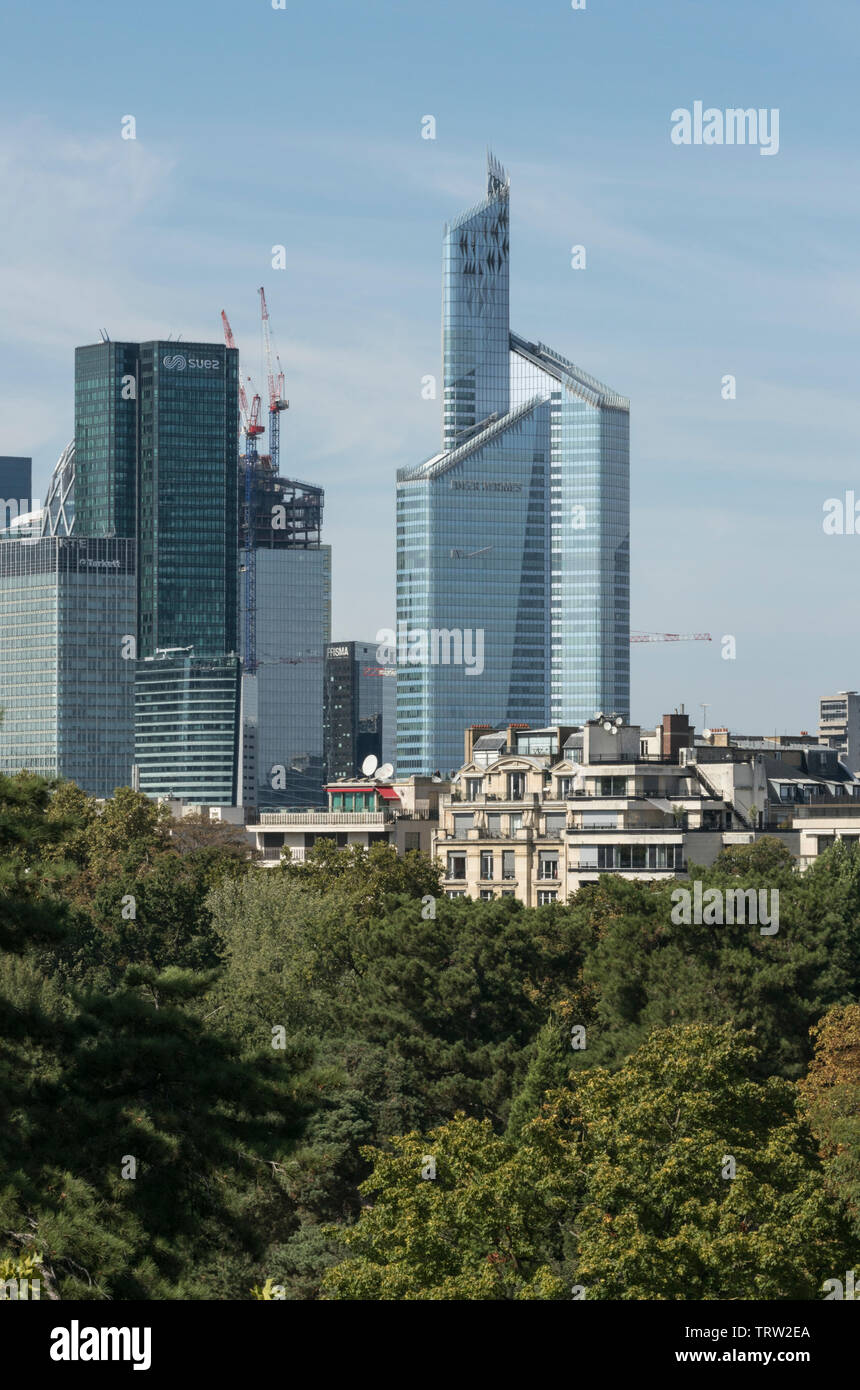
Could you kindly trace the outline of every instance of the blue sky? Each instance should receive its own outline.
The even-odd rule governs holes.
[[[441,224],[483,196],[487,144],[511,172],[512,321],[516,332],[546,342],[632,399],[632,626],[649,631],[711,631],[715,642],[633,647],[633,718],[647,724],[683,701],[697,720],[752,732],[815,728],[818,695],[860,686],[857,654],[860,536],[823,534],[823,501],[860,487],[857,370],[860,307],[857,65],[860,11],[854,0],[590,1],[578,12],[565,0],[444,0],[431,4],[289,0],[281,12],[267,0],[6,3],[0,67],[0,454],[32,453],[37,496],[73,427],[73,349],[106,328],[113,338],[220,338],[219,310],[227,308],[247,368],[262,386],[256,286],[265,285],[292,406],[281,429],[284,470],[326,487],[325,538],[333,545],[335,639],[370,638],[394,617],[394,472],[438,448],[440,403],[421,400],[420,378],[439,371]],[[764,158],[756,147],[673,146],[670,113],[694,104],[780,109],[780,153]],[[587,246],[587,270],[570,269],[571,245]],[[271,270],[271,245],[286,246],[287,269]],[[421,140],[421,116],[436,117],[437,140]],[[721,660],[721,635],[736,637],[737,659]],[[121,140],[121,118],[135,115],[137,140]],[[737,400],[722,400],[721,379],[736,375]]]

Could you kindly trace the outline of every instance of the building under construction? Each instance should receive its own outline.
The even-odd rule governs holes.
[[[268,454],[258,453],[260,398],[250,386],[251,401],[240,379],[239,394],[244,440],[238,475],[239,630],[242,635],[242,693],[239,798],[243,805],[273,810],[300,809],[325,804],[323,712],[324,653],[331,638],[331,548],[322,544],[323,488],[280,476],[280,414],[289,407],[284,395],[284,374],[273,348],[264,289],[259,290],[268,379]],[[227,345],[234,346],[228,318],[221,312]]]
[[[320,546],[324,496],[323,489],[308,483],[279,477],[274,469],[270,455],[261,455],[253,461],[251,479],[251,499],[250,512],[254,549],[294,548],[307,549]],[[240,460],[239,499],[240,549],[246,549],[248,527],[244,507],[245,475],[248,464],[247,455]]]
[[[297,809],[324,805],[323,712],[324,657],[331,633],[331,552],[320,540],[324,490],[309,484],[277,477],[268,457],[260,457],[253,465],[250,508],[239,508],[240,616],[251,653],[243,678],[241,804],[268,809]],[[247,460],[242,460],[242,490]],[[250,515],[251,547],[248,543],[248,519]]]

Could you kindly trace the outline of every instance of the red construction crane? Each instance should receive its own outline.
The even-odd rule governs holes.
[[[247,432],[249,413],[247,396],[240,377],[239,384],[239,394],[242,425],[239,432],[241,434],[243,429]],[[221,315],[226,346],[235,350],[236,345],[232,331],[226,312],[222,310]]]
[[[636,633],[630,635],[630,643],[694,641],[712,641],[712,636],[708,633],[678,634],[669,633]]]

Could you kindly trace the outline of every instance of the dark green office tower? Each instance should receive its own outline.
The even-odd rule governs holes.
[[[139,473],[139,656],[148,657],[158,649],[192,646],[195,658],[218,657],[237,650],[238,352],[219,344],[160,342],[140,344]]]
[[[136,482],[138,414],[138,344],[106,342],[75,349],[75,447],[76,463],[75,502],[79,512],[78,530],[81,536],[99,538],[134,538],[136,534]]]
[[[159,341],[140,344],[108,342],[76,350],[76,531],[83,536],[129,536],[137,539],[138,571],[138,656],[144,659],[165,648],[192,648],[195,658],[217,658],[237,650],[238,353],[219,344]]]

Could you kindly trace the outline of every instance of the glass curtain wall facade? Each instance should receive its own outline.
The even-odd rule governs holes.
[[[18,517],[28,513],[32,506],[32,462],[29,457],[13,456],[0,456],[0,530],[9,527]]]
[[[61,459],[47,516],[49,526],[71,507],[76,536],[133,537],[137,542],[137,591],[136,636],[139,665],[135,698],[139,705],[132,740],[142,790],[151,796],[178,793],[202,804],[230,804],[235,801],[238,684],[237,623],[238,353],[219,344],[156,340],[139,344],[106,342],[76,349],[75,450],[64,462],[74,481],[61,508],[64,467]],[[148,663],[166,650],[171,655],[155,670]]]
[[[257,459],[252,477],[250,514],[255,572],[255,668],[242,676],[241,803],[267,810],[302,809],[324,806],[323,672],[324,656],[331,629],[331,549],[321,543],[324,491],[319,486],[278,476],[268,455]],[[247,530],[244,511],[245,460],[240,465],[239,542],[240,572],[238,626],[241,632],[245,623]]]
[[[238,431],[238,353],[219,344],[155,341],[140,344],[109,342],[77,348],[75,362],[75,528],[78,536],[135,536],[138,543],[139,595],[138,624],[139,656],[152,656],[157,649],[192,646],[196,656],[217,657],[236,651]]]
[[[0,770],[9,774],[24,769],[46,776],[71,779],[90,795],[106,797],[131,780],[134,694],[134,646],[136,609],[135,542],[130,539],[43,538],[0,543],[0,705],[4,711],[0,734]]]
[[[75,425],[77,529],[80,535],[96,537],[136,537],[136,488],[139,376],[139,344],[124,342],[105,342],[77,348],[75,354]]]
[[[418,467],[397,472],[397,765],[400,775],[452,770],[461,764],[463,729],[473,723],[579,724],[601,709],[629,716],[629,402],[552,350],[509,332],[508,224],[509,182],[501,166],[490,156],[487,199],[445,229],[443,264],[443,450]]]
[[[140,656],[146,658],[159,649],[193,645],[195,657],[219,657],[237,651],[237,614],[238,353],[219,344],[156,342],[140,346],[139,587]],[[77,529],[84,529],[77,502]]]
[[[63,451],[52,472],[41,516],[41,535],[46,536],[67,536],[74,533],[75,457],[75,445],[73,440]]]
[[[237,657],[201,658],[176,652],[145,659],[137,664],[134,715],[135,761],[137,765],[140,790],[150,797],[182,798],[199,805],[236,805],[240,664]]]
[[[331,548],[325,544],[305,549],[297,548],[258,549],[256,553],[256,672],[243,676],[243,801],[264,810],[312,808],[326,804],[323,786],[325,778],[323,723],[324,658],[331,631]],[[240,575],[240,599],[244,603],[245,574]]]

